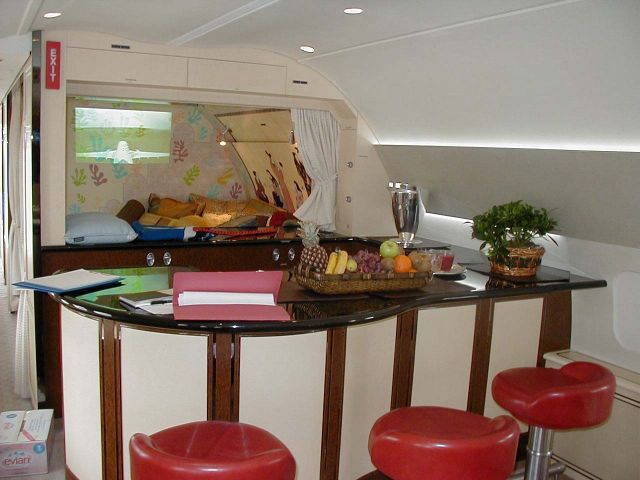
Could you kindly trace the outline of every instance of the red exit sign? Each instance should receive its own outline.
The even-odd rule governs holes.
[[[45,85],[46,89],[60,89],[60,78],[61,42],[55,41],[46,41],[45,70]]]

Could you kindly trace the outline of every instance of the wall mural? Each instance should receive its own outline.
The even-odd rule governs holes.
[[[215,138],[226,128],[216,116],[216,106],[188,104],[162,104],[69,98],[67,112],[67,157],[66,214],[95,211],[117,213],[127,200],[136,199],[146,206],[150,193],[183,201],[193,192],[213,199],[241,201],[256,198],[293,212],[304,202],[310,193],[311,181],[303,168],[298,148],[285,141],[260,142],[253,141],[228,143],[222,147]],[[171,129],[165,150],[158,138],[160,128],[144,115],[152,117],[159,111],[171,111],[170,123]],[[106,121],[101,115],[100,109],[107,109],[110,115]],[[130,113],[114,119],[113,110]],[[153,143],[148,139],[154,134]]]
[[[286,143],[236,142],[234,146],[246,165],[247,169],[251,174],[251,179],[257,198],[269,203],[293,212],[305,201],[310,192],[311,182],[302,165],[298,159],[300,155],[297,147]],[[299,172],[303,172],[303,177]]]

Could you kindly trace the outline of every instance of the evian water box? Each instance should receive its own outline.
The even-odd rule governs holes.
[[[48,462],[53,443],[53,430],[52,426],[53,410],[49,409],[22,411],[8,411],[0,413],[0,477],[6,477],[24,475],[42,474],[48,472]]]

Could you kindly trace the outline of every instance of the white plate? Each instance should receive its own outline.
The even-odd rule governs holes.
[[[452,276],[459,275],[467,271],[466,267],[458,264],[453,264],[451,269],[448,271],[442,271],[434,272],[434,275],[443,276]]]

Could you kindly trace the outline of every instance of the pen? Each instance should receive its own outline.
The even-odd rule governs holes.
[[[150,302],[150,305],[154,305],[170,303],[172,302],[172,299],[165,299],[161,300],[155,300]]]

